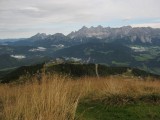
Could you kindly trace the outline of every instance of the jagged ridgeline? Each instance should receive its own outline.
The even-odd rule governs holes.
[[[160,76],[151,73],[145,72],[145,71],[133,68],[125,67],[109,67],[104,65],[90,64],[81,64],[63,63],[61,64],[56,64],[48,66],[45,66],[45,64],[38,64],[36,65],[19,67],[19,68],[6,71],[1,71],[0,74],[1,75],[0,77],[1,83],[6,83],[13,82],[17,80],[22,76],[26,75],[33,75],[37,73],[38,72],[42,72],[42,70],[45,70],[45,72],[53,74],[57,73],[60,74],[68,75],[72,77],[82,77],[86,76],[97,77],[103,77],[111,75],[119,75],[134,76],[147,77],[149,76],[154,77],[158,77]]]

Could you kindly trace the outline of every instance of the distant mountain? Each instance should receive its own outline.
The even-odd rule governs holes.
[[[70,43],[71,45],[70,40],[70,38],[60,33],[57,33],[53,35],[47,35],[44,33],[37,33],[37,34],[31,37],[24,40],[21,40],[13,42],[7,42],[8,45],[17,46],[31,46],[40,47],[38,46],[45,47],[53,47],[55,45],[64,44],[66,45]]]
[[[119,43],[136,44],[140,44],[144,45],[145,44],[160,45],[160,29],[158,29],[147,27],[132,28],[131,26],[124,26],[119,28],[115,28],[105,27],[107,28],[100,26],[96,27],[92,27],[88,28],[84,26],[80,30],[73,32],[72,32],[66,36],[61,33],[57,33],[53,35],[47,35],[44,33],[38,33],[30,38],[17,40],[12,42],[10,41],[5,43],[9,45],[20,46],[35,46],[39,47],[40,46],[44,47],[48,47],[60,45],[64,45],[64,48],[66,45],[66,47],[80,44],[90,42],[105,42],[105,43],[114,41]]]
[[[8,45],[21,46],[33,46],[34,44],[34,42],[44,40],[49,36],[44,33],[37,33],[37,34],[29,38],[17,40],[16,41],[12,41],[6,42]]]
[[[124,39],[128,38],[131,42],[136,42],[138,41],[142,43],[154,43],[159,42],[160,44],[160,29],[156,29],[148,27],[141,27],[133,28],[130,26],[126,26],[118,28],[114,28],[106,27],[107,28],[100,26],[96,27],[92,27],[88,28],[84,26],[80,30],[70,33],[68,36],[73,39],[73,38],[82,37],[95,37],[99,39],[108,39],[113,40],[120,39]],[[158,38],[158,42],[157,40]]]
[[[60,45],[62,45],[63,47],[66,46],[67,46],[72,43],[69,42],[71,42],[69,37],[66,36],[61,33],[57,33],[53,35],[48,35],[46,39],[42,40],[35,41],[34,44],[36,46],[50,47],[54,47]]]
[[[34,41],[43,40],[49,36],[45,33],[37,33],[37,34],[29,38],[30,41]]]
[[[27,39],[25,38],[16,38],[18,39],[14,38],[16,39],[0,39],[0,45],[8,45],[9,42],[9,44],[17,41],[21,41]]]

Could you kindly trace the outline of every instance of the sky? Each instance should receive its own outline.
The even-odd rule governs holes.
[[[147,27],[160,28],[160,0],[0,0],[0,38],[24,38],[29,37],[37,33],[45,33],[49,34],[62,33],[66,35],[72,31],[75,31],[79,29],[83,26],[87,26],[88,27],[101,25],[105,27],[118,27],[130,25],[134,27]]]

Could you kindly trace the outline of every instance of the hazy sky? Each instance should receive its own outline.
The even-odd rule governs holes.
[[[136,26],[149,26],[157,28],[160,28],[160,0],[0,0],[0,38],[11,38],[28,37],[40,32],[40,33],[44,32],[48,34],[53,34],[59,32],[66,34],[72,31],[78,30],[80,28],[85,25],[86,27],[101,25],[105,27],[118,27],[126,25]]]

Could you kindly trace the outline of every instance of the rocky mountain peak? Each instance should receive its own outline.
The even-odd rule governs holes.
[[[68,35],[70,38],[81,37],[95,37],[101,39],[117,39],[121,38],[122,39],[128,37],[129,37],[132,42],[139,40],[140,42],[145,43],[151,43],[154,36],[158,37],[156,36],[160,37],[160,29],[155,29],[148,27],[140,27],[134,28],[130,26],[125,26],[118,28],[114,28],[106,27],[106,28],[100,25],[96,27],[91,26],[93,27],[88,28],[84,26],[79,30],[71,33]]]
[[[65,37],[65,35],[61,33],[57,33],[51,36],[61,37]]]
[[[37,33],[37,34],[31,37],[31,39],[35,40],[39,40],[40,39],[41,40],[47,38],[47,37],[46,33]]]
[[[84,26],[79,30],[86,30],[89,29],[85,26]]]

